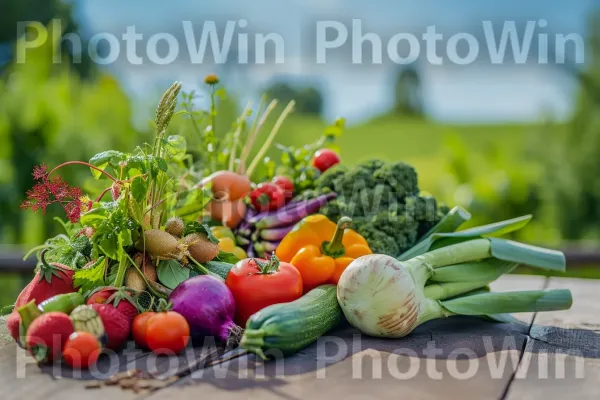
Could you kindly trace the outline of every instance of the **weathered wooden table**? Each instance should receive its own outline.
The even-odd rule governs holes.
[[[354,400],[371,399],[561,399],[568,397],[575,399],[600,399],[600,282],[591,280],[562,279],[524,276],[506,276],[494,284],[494,290],[510,290],[551,288],[569,288],[573,291],[574,305],[570,311],[520,315],[523,325],[491,323],[474,318],[456,317],[428,323],[420,327],[409,337],[399,340],[382,340],[362,336],[348,326],[342,327],[298,354],[280,361],[262,363],[253,356],[212,346],[194,349],[178,358],[158,357],[129,350],[125,355],[105,358],[95,374],[108,376],[115,372],[139,368],[152,371],[163,378],[176,375],[180,378],[162,389],[153,392],[124,390],[116,386],[88,389],[86,380],[66,378],[68,369],[39,368],[13,343],[0,340],[0,400],[20,399],[31,400],[109,399],[114,400],[144,398],[155,400],[215,399],[312,399],[316,398]]]

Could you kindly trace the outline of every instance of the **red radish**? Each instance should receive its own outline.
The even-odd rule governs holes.
[[[315,153],[313,160],[313,166],[319,170],[319,171],[324,172],[335,165],[340,163],[340,159],[339,155],[335,152],[329,149],[321,149]]]
[[[26,346],[29,351],[38,362],[50,362],[61,357],[62,351],[65,343],[74,331],[72,323],[68,315],[60,312],[50,312],[37,317],[27,330]]]
[[[293,197],[294,191],[294,184],[291,179],[285,176],[277,176],[272,179],[272,182],[280,188],[281,188],[284,193],[286,201],[290,201]]]
[[[131,291],[123,288],[119,289],[112,287],[104,287],[91,294],[87,302],[87,305],[98,304],[109,304],[114,306],[119,311],[125,315],[130,322],[139,314],[133,295],[134,295]]]
[[[129,336],[131,328],[131,323],[126,316],[110,304],[97,304],[97,303],[90,306],[97,312],[101,319],[107,336],[107,347],[113,350],[117,350],[124,346]]]
[[[33,300],[38,304],[56,295],[60,294],[71,293],[76,291],[73,286],[73,277],[74,271],[65,265],[57,263],[47,263],[45,259],[46,249],[41,253],[41,265],[38,272],[32,281],[25,287],[16,300],[15,309],[28,303]]]
[[[8,316],[7,321],[7,327],[9,332],[11,336],[15,341],[19,341],[20,334],[19,331],[19,327],[21,320],[20,314],[16,311],[14,311]]]
[[[285,193],[280,187],[273,183],[266,182],[259,184],[257,188],[252,191],[249,196],[253,207],[259,212],[270,211],[274,211],[279,209],[285,205]]]
[[[192,337],[214,336],[225,342],[234,337],[239,329],[233,321],[235,310],[235,303],[233,295],[223,281],[207,275],[201,275],[189,279],[178,285],[168,298],[173,304],[173,310],[183,316],[188,322]]]

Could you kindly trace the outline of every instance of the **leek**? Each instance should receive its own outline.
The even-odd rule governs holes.
[[[570,307],[572,302],[570,292],[562,290],[497,293],[481,293],[482,289],[503,274],[509,272],[520,263],[544,269],[565,270],[565,256],[559,252],[491,237],[480,238],[482,234],[493,236],[497,233],[506,233],[527,222],[528,217],[483,227],[475,228],[463,236],[449,237],[460,242],[424,253],[403,262],[385,255],[371,255],[358,258],[347,267],[339,280],[337,292],[338,300],[348,321],[358,329],[369,335],[396,338],[408,335],[419,325],[432,319],[458,315],[471,315],[484,316],[499,321],[511,321],[509,313],[560,310]]]

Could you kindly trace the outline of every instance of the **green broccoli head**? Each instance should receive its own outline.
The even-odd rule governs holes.
[[[360,233],[367,241],[373,253],[378,254],[386,254],[394,257],[400,254],[400,249],[394,237],[393,237],[378,229],[372,224],[370,220],[364,221],[359,219],[355,221],[354,220],[353,229]]]
[[[384,183],[391,187],[399,199],[402,199],[407,196],[411,195],[415,195],[419,193],[418,183],[418,179],[416,171],[412,166],[401,162],[398,163],[386,164],[374,172],[372,177],[379,183]]]
[[[345,176],[348,171],[347,167],[339,164],[325,171],[315,182],[316,186],[321,189],[327,188],[332,191],[339,192],[343,181]]]
[[[400,251],[393,255],[396,256],[411,248],[416,242],[418,238],[418,234],[419,222],[411,219],[402,213],[400,214],[382,212],[372,217],[370,222],[374,229],[385,233],[394,239]]]
[[[402,162],[394,163],[385,163],[379,160],[370,160],[349,168],[339,165],[326,171],[316,182],[316,193],[321,194],[325,191],[334,191],[339,196],[320,211],[335,222],[344,215],[353,218],[355,229],[365,237],[374,252],[396,256],[411,248],[416,242],[448,212],[447,208],[440,208],[433,196],[419,196],[418,179],[415,169],[411,166]]]

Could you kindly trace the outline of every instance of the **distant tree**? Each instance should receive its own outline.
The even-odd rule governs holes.
[[[311,86],[299,88],[294,87],[286,82],[276,82],[266,89],[265,94],[270,99],[277,99],[282,103],[286,103],[292,100],[296,100],[296,106],[295,111],[300,114],[317,115],[321,115],[323,111],[323,97],[320,91],[316,88]]]
[[[568,72],[578,80],[580,89],[572,119],[563,137],[555,142],[555,147],[548,147],[547,139],[539,145],[541,153],[545,155],[547,166],[545,170],[548,174],[546,180],[550,189],[550,207],[559,228],[565,239],[572,240],[600,236],[600,187],[597,174],[600,169],[600,100],[600,11],[592,14],[588,24],[588,34],[586,50],[586,64],[583,68],[572,63],[565,64]]]
[[[419,117],[423,115],[423,100],[420,75],[416,69],[411,66],[400,71],[397,76],[395,84],[395,112],[400,115],[411,116],[415,116]]]
[[[54,19],[60,19],[63,34],[78,32],[78,27],[72,16],[72,5],[60,0],[2,0],[0,19],[0,68],[9,62],[13,47],[19,33],[17,29],[18,22],[33,21],[39,22],[46,26]],[[81,58],[81,62],[73,65],[74,69],[82,76],[87,77],[94,70],[93,65],[86,52],[84,51]],[[67,43],[63,48],[63,55],[72,60],[70,50]]]

